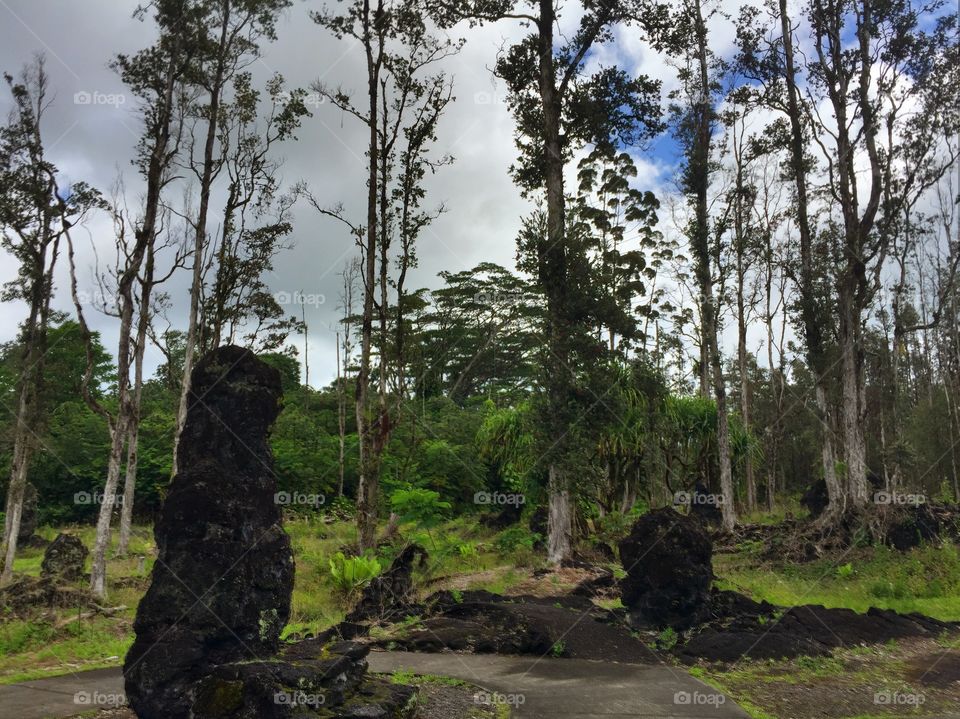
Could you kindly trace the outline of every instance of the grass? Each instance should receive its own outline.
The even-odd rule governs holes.
[[[778,605],[821,604],[827,607],[844,607],[863,612],[872,607],[891,609],[902,613],[917,612],[946,621],[960,621],[960,550],[954,545],[948,543],[941,547],[926,546],[903,553],[884,547],[867,547],[844,554],[841,559],[824,559],[804,564],[780,565],[762,561],[750,552],[715,556],[714,562],[719,588],[737,590]]]
[[[822,714],[831,717],[842,716],[846,719],[865,719],[869,717],[889,719],[907,715],[929,717],[942,716],[939,712],[950,706],[949,699],[934,696],[929,690],[920,691],[909,683],[908,666],[897,642],[884,645],[840,649],[827,657],[801,657],[795,660],[744,661],[728,668],[698,666],[691,669],[691,674],[730,696],[755,719],[770,719],[785,710],[773,697],[825,696],[860,698],[860,705],[879,692],[909,694],[926,693],[929,705],[918,707],[916,711],[905,706],[891,707],[885,714],[880,706],[876,712],[863,714],[855,701],[849,714],[844,714],[842,709]],[[802,716],[821,716],[813,711]]]
[[[113,556],[118,538],[114,531],[112,551],[108,555],[108,607],[126,607],[112,617],[95,616],[67,622],[77,612],[67,609],[32,621],[0,620],[0,685],[83,670],[119,665],[133,640],[132,623],[156,555],[151,526],[136,526],[133,533],[128,557],[120,558]],[[348,522],[325,523],[304,517],[285,521],[296,563],[296,571],[290,619],[281,636],[287,640],[316,634],[342,620],[351,601],[335,591],[329,572],[329,557],[357,540],[355,526]],[[517,557],[494,550],[496,534],[482,528],[472,517],[460,517],[430,531],[437,550],[431,552],[426,568],[417,572],[416,580],[423,587],[430,581],[430,592],[445,588],[446,581],[477,574],[481,578],[469,583],[469,587],[501,593],[525,579],[528,573],[515,569]],[[25,548],[14,564],[16,574],[39,576],[43,548]],[[79,537],[89,549],[93,545],[95,529],[91,526],[73,526],[62,529]],[[404,527],[404,535],[413,541],[432,543],[412,527]],[[51,541],[60,530],[44,526],[37,533]],[[379,558],[383,566],[389,566],[394,552],[385,548]]]

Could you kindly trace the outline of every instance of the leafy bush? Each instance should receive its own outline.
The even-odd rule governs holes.
[[[448,502],[441,500],[438,492],[421,488],[397,489],[391,496],[390,501],[391,509],[400,517],[401,521],[414,523],[420,528],[429,529],[439,524],[443,519],[445,512],[453,506]]]
[[[499,554],[509,554],[520,549],[532,550],[536,543],[542,539],[540,535],[532,532],[521,526],[516,526],[508,529],[501,533],[494,541],[494,547]]]
[[[390,499],[391,508],[400,518],[402,522],[409,522],[426,531],[432,547],[436,550],[436,544],[430,531],[434,527],[441,523],[447,510],[451,509],[451,503],[441,500],[438,492],[421,488],[409,488],[394,491]]]
[[[381,565],[377,558],[361,556],[347,558],[342,552],[338,552],[329,561],[331,579],[336,589],[344,595],[352,595],[366,585],[382,571]]]

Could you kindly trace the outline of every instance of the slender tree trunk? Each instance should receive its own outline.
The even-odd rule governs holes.
[[[134,351],[134,380],[128,429],[126,471],[124,483],[117,555],[122,557],[127,555],[132,531],[133,514],[138,465],[139,432],[142,408],[144,355],[150,319],[150,305],[154,281],[154,253],[152,243],[147,252],[144,277],[141,286],[136,341]]]
[[[372,548],[375,543],[376,508],[375,497],[379,481],[379,470],[373,450],[371,432],[367,422],[374,300],[376,290],[378,237],[378,176],[380,143],[378,137],[380,54],[375,57],[372,36],[373,29],[369,3],[364,2],[365,51],[367,60],[369,113],[367,118],[369,134],[368,153],[367,233],[363,254],[363,289],[364,295],[361,325],[361,351],[355,391],[359,462],[358,467],[357,516],[359,543],[362,549]]]
[[[180,398],[177,412],[172,467],[176,473],[179,441],[187,416],[192,372],[199,339],[200,301],[203,288],[203,261],[206,244],[207,224],[215,162],[215,151],[223,89],[225,81],[229,23],[231,12],[231,0],[223,0],[223,6],[216,68],[210,87],[208,114],[206,118],[207,126],[200,183],[200,200],[195,226],[192,281],[191,286],[187,336],[185,346]]]
[[[337,349],[336,353],[337,373],[338,423],[338,498],[343,496],[345,465],[345,426],[346,422],[345,379],[341,373],[340,335],[337,332]]]
[[[35,383],[36,359],[35,348],[39,308],[32,306],[30,317],[25,327],[19,392],[9,484],[8,483],[2,554],[3,568],[0,574],[0,583],[6,583],[12,578],[13,566],[16,555],[27,477],[34,439],[37,397]]]
[[[687,176],[688,191],[694,195],[694,222],[691,235],[700,295],[701,319],[701,344],[706,347],[717,412],[717,442],[723,522],[724,529],[731,531],[736,523],[735,497],[733,484],[726,387],[718,341],[718,311],[715,301],[712,275],[708,199],[711,132],[714,112],[710,98],[710,81],[708,63],[707,32],[700,0],[693,2],[695,30],[697,36],[696,59],[699,70],[700,97],[695,99],[696,127],[691,146]]]
[[[29,315],[24,327],[17,411],[15,418],[14,441],[7,495],[3,541],[0,547],[0,585],[12,579],[13,566],[17,551],[24,499],[30,465],[35,447],[36,436],[39,431],[43,382],[53,278],[58,256],[60,238],[49,239],[51,232],[48,225],[32,273]],[[51,248],[49,264],[47,249]]]
[[[804,154],[805,141],[802,127],[799,91],[796,80],[796,67],[794,57],[794,38],[786,0],[778,0],[784,49],[784,69],[790,127],[790,163],[796,190],[796,215],[800,244],[801,268],[799,285],[801,313],[807,349],[807,361],[814,378],[816,403],[821,423],[821,463],[829,500],[827,515],[834,516],[846,506],[846,494],[836,474],[836,453],[834,447],[832,414],[828,397],[824,341],[816,289],[813,250],[813,234],[809,218],[806,161]]]

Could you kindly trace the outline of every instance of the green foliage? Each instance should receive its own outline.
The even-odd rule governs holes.
[[[438,492],[432,490],[417,488],[396,490],[390,497],[390,508],[399,516],[402,522],[410,522],[420,528],[428,530],[438,525],[442,520],[445,512],[453,506],[448,502],[441,500]]]
[[[526,550],[532,550],[536,543],[543,539],[539,534],[531,532],[525,528],[520,526],[515,526],[505,530],[498,535],[494,542],[494,546],[497,552],[504,555],[508,555],[521,549]]]
[[[366,585],[383,570],[377,558],[363,556],[347,557],[341,552],[337,552],[329,561],[330,574],[334,587],[344,595],[351,595]]]
[[[532,405],[528,402],[523,402],[514,407],[497,408],[488,402],[487,412],[476,436],[481,458],[485,459],[497,468],[505,483],[514,491],[524,491],[527,486],[527,481],[536,461],[535,437],[532,426],[533,418]]]
[[[855,571],[852,563],[847,563],[837,567],[836,572],[838,579],[847,579],[855,575]]]
[[[667,627],[660,632],[657,638],[657,647],[663,650],[669,650],[676,646],[676,645],[679,640],[679,635],[673,627]]]

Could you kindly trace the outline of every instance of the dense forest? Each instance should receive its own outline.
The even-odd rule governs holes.
[[[889,502],[960,501],[960,74],[957,16],[945,2],[814,0],[720,4],[711,0],[550,2],[353,0],[312,8],[316,39],[362,50],[365,74],[350,87],[294,88],[253,68],[265,45],[280,43],[289,0],[154,0],[135,16],[155,29],[156,41],[135,53],[104,58],[122,79],[139,123],[130,179],[99,189],[61,173],[46,117],[58,111],[57,76],[42,56],[7,69],[0,151],[0,222],[5,260],[17,271],[2,295],[20,325],[2,347],[3,577],[12,571],[25,496],[37,494],[42,523],[97,523],[90,589],[105,592],[106,550],[116,529],[125,553],[132,521],[154,518],[166,493],[191,397],[189,380],[199,357],[222,344],[249,346],[283,374],[284,407],[271,436],[281,500],[295,513],[340,506],[355,514],[360,547],[375,546],[377,525],[406,502],[460,514],[543,507],[548,558],[560,563],[605,522],[681,501],[698,485],[729,528],[760,510],[795,511],[799,496],[821,479],[829,500],[825,523]],[[419,240],[441,213],[458,209],[426,191],[426,180],[457,161],[437,144],[445,113],[457,102],[455,77],[445,69],[478,25],[522,27],[522,38],[488,59],[515,122],[516,161],[504,175],[530,203],[515,240],[515,266],[450,267],[425,288],[412,285]],[[353,256],[332,269],[339,277],[336,377],[312,377],[302,293],[270,278],[276,260],[297,238],[294,207],[318,213],[356,243]],[[284,179],[282,156],[294,152],[301,128],[333,112],[364,130],[365,183],[341,192],[366,199],[365,216],[351,216],[337,196],[318,195],[309,182]],[[677,77],[669,87],[606,60],[626,36],[667,58]],[[674,148],[674,193],[656,197],[636,165],[655,142]],[[113,251],[91,267],[79,263],[91,223],[107,219]],[[91,326],[95,313],[112,318],[120,341],[109,347]],[[189,277],[190,297],[172,296],[164,286],[173,276]],[[177,327],[167,319],[172,303],[189,303],[188,323]],[[155,369],[144,366],[148,346],[165,358]],[[73,312],[56,311],[52,298],[69,298]]]

